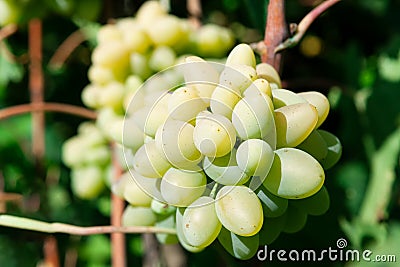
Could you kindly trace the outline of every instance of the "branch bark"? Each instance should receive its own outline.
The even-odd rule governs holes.
[[[14,116],[26,113],[37,111],[48,111],[64,113],[70,114],[90,119],[96,119],[97,115],[94,111],[84,108],[67,104],[46,102],[40,103],[34,103],[18,105],[6,108],[0,110],[0,120],[2,120]]]
[[[340,1],[342,0],[327,0],[316,7],[305,16],[297,26],[295,26],[294,33],[294,35],[283,42],[278,46],[275,49],[275,53],[279,52],[289,47],[291,47],[295,45],[299,42],[314,20],[318,17],[329,8]]]
[[[13,228],[29,230],[41,232],[46,233],[64,233],[74,235],[79,235],[81,236],[98,234],[117,233],[159,233],[176,234],[176,230],[169,228],[164,228],[145,226],[133,226],[129,227],[121,226],[114,226],[110,225],[106,226],[94,226],[84,227],[61,223],[49,223],[37,220],[21,217],[9,215],[3,214],[5,215],[0,215],[0,226],[12,227]]]
[[[32,19],[29,23],[29,51],[30,61],[29,84],[31,102],[35,104],[43,102],[44,80],[42,66],[42,23],[40,19]],[[36,161],[39,165],[45,154],[45,119],[43,111],[36,111],[32,113],[32,151]]]
[[[122,267],[126,266],[127,262],[126,263],[125,235],[122,233],[111,233],[112,259],[112,267]],[[124,210],[125,204],[124,200],[115,195],[111,191],[111,225],[117,227],[121,227],[122,223],[122,215]],[[117,181],[120,177],[122,173],[122,170],[118,162],[117,162],[115,153],[113,153],[114,181]]]
[[[271,0],[269,1],[264,41],[265,46],[264,50],[261,55],[262,62],[267,63],[271,65],[279,72],[281,63],[281,54],[276,54],[275,49],[288,35],[287,25],[285,19],[285,5],[284,0]]]

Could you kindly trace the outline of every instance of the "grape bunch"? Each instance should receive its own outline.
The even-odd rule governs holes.
[[[82,92],[83,103],[99,112],[95,127],[102,136],[102,147],[111,141],[116,154],[124,172],[118,181],[111,184],[111,191],[128,202],[121,221],[127,226],[154,226],[175,229],[176,234],[158,233],[156,238],[162,243],[169,244],[178,242],[189,251],[198,253],[217,240],[230,254],[239,259],[248,259],[254,256],[260,245],[271,244],[281,232],[294,233],[302,229],[309,215],[320,215],[328,211],[330,198],[324,183],[326,170],[332,167],[341,157],[341,144],[336,136],[320,128],[329,113],[329,102],[323,94],[315,91],[298,93],[282,88],[280,77],[273,67],[265,63],[258,63],[250,45],[240,44],[232,49],[227,58],[223,58],[235,43],[230,31],[215,25],[205,25],[197,29],[193,28],[187,20],[170,15],[155,1],[146,1],[134,18],[125,18],[102,27],[98,34],[98,45],[94,50],[88,75],[91,82]],[[64,161],[73,168],[92,165],[81,159],[87,151],[75,158],[77,147],[83,145],[73,141],[87,135],[83,130],[64,145]],[[88,196],[95,198],[99,191]]]
[[[93,122],[84,122],[79,126],[77,135],[67,140],[63,145],[62,159],[65,164],[72,169],[71,176],[71,189],[77,197],[84,199],[91,199],[96,197],[105,189],[106,185],[110,185],[112,168],[111,165],[111,153],[108,141],[105,136]]]
[[[329,102],[324,95],[316,91],[297,93],[281,88],[281,80],[274,68],[266,63],[258,63],[250,46],[246,44],[238,44],[229,54],[224,64],[204,60],[196,56],[187,56],[184,62],[147,80],[133,97],[124,121],[123,149],[127,170],[123,179],[113,186],[113,190],[132,204],[125,209],[124,225],[157,225],[176,229],[176,238],[163,236],[160,241],[166,243],[179,241],[187,250],[194,252],[201,251],[217,239],[228,252],[238,259],[248,259],[254,256],[259,246],[272,243],[281,232],[294,233],[302,229],[309,215],[322,215],[329,207],[329,195],[324,185],[326,169],[331,167],[340,159],[342,145],[336,136],[319,128],[329,114]],[[152,87],[159,77],[170,76],[172,71],[177,76],[182,75],[184,81]],[[146,203],[142,203],[142,195],[146,196]]]

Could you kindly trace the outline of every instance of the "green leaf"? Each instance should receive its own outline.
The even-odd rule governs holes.
[[[400,80],[400,49],[398,52],[397,58],[392,58],[385,54],[380,56],[378,60],[378,68],[380,76],[384,79],[391,82],[399,82]]]

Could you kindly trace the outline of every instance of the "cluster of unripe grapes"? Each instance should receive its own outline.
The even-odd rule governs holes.
[[[341,145],[337,137],[319,128],[329,114],[329,102],[323,94],[314,91],[297,93],[282,88],[280,77],[273,67],[265,63],[256,64],[256,58],[250,46],[243,44],[235,46],[226,59],[220,62],[203,60],[203,56],[222,56],[233,42],[226,30],[209,31],[204,37],[196,39],[202,30],[191,31],[187,22],[166,14],[156,2],[149,2],[139,10],[135,19],[123,20],[102,29],[99,34],[99,45],[93,53],[93,65],[88,73],[92,83],[83,91],[83,99],[88,106],[99,110],[97,125],[108,138],[119,144],[120,160],[125,172],[118,181],[112,184],[112,191],[129,203],[123,214],[123,224],[127,226],[154,226],[175,229],[177,234],[156,234],[161,243],[179,243],[190,252],[199,252],[211,244],[217,239],[230,254],[239,259],[248,259],[254,256],[260,245],[273,243],[281,232],[292,233],[299,231],[305,224],[308,215],[322,215],[329,207],[329,195],[324,185],[325,171],[337,162],[341,154]],[[188,55],[175,59],[183,51],[202,56]],[[225,44],[213,47],[203,44],[210,37],[208,44]],[[188,51],[185,44],[195,50]]]

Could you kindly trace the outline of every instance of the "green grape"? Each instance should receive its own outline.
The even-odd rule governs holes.
[[[252,48],[247,44],[241,43],[243,44],[236,45],[229,54],[226,61],[226,66],[245,65],[247,65],[253,68],[257,67],[256,66],[256,61],[254,53]]]
[[[230,66],[226,66],[220,75],[219,81],[219,85],[232,90],[242,93],[250,86],[253,81],[257,78],[255,69],[253,67],[246,65],[232,65]]]
[[[330,204],[330,200],[328,192],[325,186],[323,186],[318,192],[311,196],[303,199],[295,200],[291,201],[291,205],[292,204],[301,210],[307,213],[307,214],[316,216],[321,215],[327,212],[329,208]]]
[[[275,195],[270,192],[262,185],[255,191],[255,192],[260,200],[261,204],[262,204],[264,217],[268,217],[269,218],[274,217],[278,217],[284,214],[288,206],[288,200]]]
[[[81,153],[82,149],[82,147],[86,147],[85,144],[85,140],[84,140],[78,136],[74,136],[66,141],[63,145],[62,150],[62,159],[65,165],[69,167],[77,166],[81,165],[84,161],[85,154]]]
[[[179,241],[182,246],[188,251],[193,252],[191,253],[196,253],[201,251],[204,250],[204,247],[196,247],[189,244],[188,241],[183,233],[183,216],[186,209],[184,208],[177,208],[176,210],[176,214],[175,218],[177,235]]]
[[[112,146],[111,151],[112,149],[111,153],[115,156],[115,160],[123,170],[133,169],[133,158],[135,151],[122,145],[123,144],[116,143]]]
[[[89,67],[88,73],[88,77],[92,84],[90,84],[86,87],[88,87],[96,85],[104,85],[111,82],[115,79],[114,75],[111,69],[108,68],[100,65],[96,65],[94,64]],[[91,101],[95,101],[95,99],[91,99],[89,98],[87,99],[82,96],[82,98],[88,102],[89,104],[90,102]],[[92,106],[87,104],[84,100],[85,105],[92,107]]]
[[[225,56],[228,49],[232,47],[234,40],[232,32],[225,28],[223,28],[217,25],[211,24],[207,24],[201,26],[195,33],[194,41],[196,48],[196,54],[200,55],[204,57],[214,57],[219,58]]]
[[[164,175],[161,181],[160,190],[161,190],[161,194],[166,203],[171,205],[185,207],[189,205],[198,198],[204,193],[207,181],[204,172],[187,171],[181,170],[171,167]]]
[[[17,23],[20,18],[22,12],[21,11],[17,4],[10,0],[0,0],[0,26],[5,26],[9,24]]]
[[[293,199],[298,199],[305,198],[314,194],[321,188],[324,182],[325,176],[324,170],[317,160],[307,153],[301,150],[294,148],[282,148],[275,151],[275,157],[270,171],[262,184],[273,194],[284,198]]]
[[[167,12],[160,3],[159,1],[151,0],[153,1],[148,1],[144,2],[138,10],[136,14],[136,18],[141,25],[151,25],[154,21],[155,20],[164,16],[167,15]]]
[[[289,205],[286,214],[286,219],[282,231],[286,233],[295,233],[300,231],[305,225],[307,221],[307,213],[296,207],[292,205]]]
[[[168,111],[167,102],[171,94],[162,94],[153,104],[147,105],[132,114],[134,117],[139,128],[144,130],[147,135],[154,137],[156,132],[160,125],[162,125],[168,117]]]
[[[152,199],[151,206],[151,208],[156,214],[165,216],[166,215],[175,214],[176,208],[176,207],[160,201],[156,199]]]
[[[340,158],[342,153],[342,146],[340,140],[334,135],[333,134],[323,130],[317,130],[321,136],[325,141],[325,142],[328,147],[328,152],[326,156],[321,162],[322,165],[326,170],[330,168],[336,164]]]
[[[214,199],[210,197],[206,196],[202,196],[193,202],[186,208],[182,219],[183,233],[185,237],[189,244],[195,247],[206,247],[212,243],[217,237],[221,229],[221,223],[218,218],[216,214],[214,203]]]
[[[99,99],[98,98],[100,108],[107,107],[111,108],[117,111],[121,111],[122,109],[122,103],[125,93],[125,89],[124,85],[118,82],[111,82],[101,88],[98,95]]]
[[[100,129],[92,122],[82,122],[78,127],[78,135],[82,137],[89,146],[104,145],[108,144],[108,142],[106,138]]]
[[[89,164],[93,165],[104,166],[106,165],[110,162],[111,158],[111,154],[108,146],[104,146],[88,147],[83,154],[84,156],[84,160],[85,164]],[[80,147],[80,151],[82,151],[82,147]]]
[[[110,140],[114,141],[117,143],[122,144],[123,142],[123,137],[124,123],[124,119],[122,116],[118,116],[107,125],[102,125],[102,126],[101,130],[105,132]]]
[[[151,41],[148,35],[145,31],[134,19],[130,18],[126,18],[118,21],[116,25],[120,30],[122,34],[122,41],[127,49],[130,53],[135,52],[143,54],[148,50],[151,44]]]
[[[161,180],[163,179],[159,179],[149,178],[142,175],[132,169],[129,169],[130,174],[136,183],[140,188],[143,191],[154,199],[158,200],[159,201],[165,202],[162,197],[160,188],[161,186]]]
[[[157,217],[149,207],[136,207],[129,205],[125,208],[125,209],[122,215],[122,225],[125,226],[153,226],[156,222]]]
[[[185,31],[181,22],[177,17],[170,15],[165,15],[167,16],[162,16],[155,20],[152,18],[152,22],[147,25],[146,30],[150,38],[155,45],[159,46],[163,45],[173,47],[178,44],[182,40],[182,36],[185,36]]]
[[[294,147],[298,145],[305,140],[315,127],[318,120],[318,114],[315,107],[309,104],[305,103],[299,103],[291,105],[288,106],[284,106],[275,110],[274,115],[275,123],[276,127],[277,141],[277,147]]]
[[[259,241],[260,245],[268,245],[273,243],[279,236],[286,222],[286,213],[284,213],[284,214],[278,217],[269,218],[265,218],[264,221],[263,225],[259,233]]]
[[[209,158],[210,157],[205,157],[203,163],[203,168],[206,174],[217,183],[225,185],[240,185],[245,183],[251,178],[246,173],[237,166],[236,159],[236,151],[234,148],[230,153],[224,156],[213,159]]]
[[[134,206],[150,207],[152,199],[152,197],[146,192],[141,188],[140,184],[137,183],[133,178],[129,172],[127,172],[123,175],[127,176],[123,195],[124,199],[130,204]]]
[[[109,108],[103,108],[99,110],[96,122],[96,126],[103,132],[108,139],[111,139],[119,143],[122,143],[124,121],[124,117],[119,115],[113,110]]]
[[[146,55],[137,52],[133,52],[128,56],[129,60],[130,68],[131,73],[138,76],[143,79],[146,79],[151,76],[152,72],[148,64],[148,59]]]
[[[302,150],[308,153],[316,159],[321,163],[327,156],[328,152],[328,147],[325,141],[317,130],[313,130],[310,134],[302,143],[297,146],[297,148]]]
[[[234,126],[239,137],[245,140],[250,139],[256,138],[260,139],[264,137],[274,130],[273,105],[271,100],[269,97],[260,95],[259,97],[253,96],[245,97],[240,100],[236,105],[233,111],[232,116],[232,122]]]
[[[127,77],[125,81],[125,87],[127,91],[127,93],[134,93],[138,92],[138,89],[142,86],[143,82],[143,81],[139,76],[135,75],[131,75]]]
[[[121,42],[117,41],[109,41],[111,42],[100,43],[93,51],[92,56],[92,60],[93,64],[98,65],[112,69],[118,70],[122,67],[126,68],[128,65],[129,53],[125,47]]]
[[[318,113],[318,120],[317,125],[314,127],[317,128],[324,122],[328,115],[330,109],[330,105],[328,100],[326,96],[318,92],[314,91],[309,91],[311,92],[306,92],[298,93],[298,95],[305,99],[307,101],[312,105],[315,106]]]
[[[253,236],[260,230],[263,223],[263,212],[261,203],[256,194],[252,190],[245,186],[224,186],[217,193],[215,205],[217,215],[223,226],[230,231],[241,236]]]
[[[274,67],[269,64],[265,63],[260,63],[256,65],[256,73],[258,78],[263,78],[267,80],[268,82],[273,83],[277,85],[277,88],[282,88],[281,84],[281,80],[279,75],[277,71],[274,68]]]
[[[186,121],[190,121],[194,119],[199,112],[204,110],[208,107],[206,104],[198,94],[197,90],[193,87],[180,87],[173,92],[169,98],[168,105],[168,110],[170,117],[176,120]]]
[[[268,143],[263,140],[259,139],[248,139],[241,143],[237,149],[236,157],[237,165],[250,176],[258,176],[265,177],[268,173],[272,165],[274,157],[274,153],[271,147]]]
[[[211,157],[219,157],[223,156],[227,154],[231,151],[235,144],[236,140],[236,133],[233,125],[230,120],[223,116],[219,114],[214,114],[210,113],[205,116],[196,116],[196,124],[194,128],[193,137],[194,143],[196,147],[203,155]]]
[[[125,95],[123,100],[123,104],[124,110],[125,110],[127,115],[131,115],[140,109],[144,107],[145,103],[145,92],[142,90],[137,90],[133,92],[128,89],[129,90]],[[135,77],[139,77],[139,79],[141,79],[140,77],[135,75]]]
[[[98,32],[96,37],[98,44],[101,44],[109,42],[117,41],[121,41],[123,37],[123,34],[117,26],[118,25],[112,24],[106,24],[99,28]]]
[[[262,78],[257,78],[259,79],[254,80],[252,84],[247,88],[245,90],[243,93],[244,98],[245,97],[254,95],[258,97],[260,94],[261,93],[266,95],[272,99],[272,90],[270,84],[267,80]]]
[[[225,88],[221,86],[217,86],[214,90],[211,96],[210,103],[210,107],[212,112],[216,114],[220,114],[228,118],[229,119],[231,119],[233,110],[238,101],[242,98],[239,92],[228,88]]]
[[[95,198],[100,195],[100,194],[105,188],[104,177],[104,173],[102,169],[95,165],[91,165],[93,166],[88,166],[76,168],[72,169],[71,176],[71,187],[73,194],[82,199],[91,199]]]
[[[195,56],[189,56],[184,59],[186,63],[179,66],[178,68],[182,71],[186,85],[187,86],[193,87],[197,90],[198,94],[207,105],[210,103],[210,99],[215,88],[218,83],[219,79],[219,74],[215,68],[215,64],[212,64],[199,57]]]
[[[301,103],[308,103],[306,100],[297,94],[289,90],[283,89],[274,89],[276,90],[272,90],[272,97],[275,110],[281,107]]]
[[[146,177],[154,178],[158,178],[163,176],[164,174],[171,166],[167,160],[163,155],[159,153],[156,147],[155,140],[148,142],[141,146],[135,154],[133,160],[133,164],[135,171],[142,175]]]
[[[157,220],[155,224],[156,227],[171,229],[175,229],[176,227],[175,219],[176,219],[175,213],[173,213],[167,216],[157,216]],[[156,233],[155,235],[158,241],[162,244],[175,244],[179,242],[178,239],[177,235],[173,234],[163,233]]]
[[[195,146],[193,142],[193,138],[194,126],[188,123],[183,121],[173,120],[168,120],[161,126],[160,126],[156,133],[155,140],[156,146],[160,154],[162,154],[169,162],[173,166],[177,168],[192,169],[196,169],[198,163],[202,160],[202,156]]]
[[[156,72],[161,71],[165,69],[174,65],[176,57],[176,55],[174,51],[171,47],[167,46],[157,46],[152,52],[149,59],[149,66],[152,70]]]
[[[219,235],[218,240],[223,247],[233,256],[238,259],[245,260],[251,259],[257,252],[259,247],[259,235],[257,234],[250,236],[241,236],[234,233],[230,231],[223,227],[222,227]]]
[[[81,97],[83,103],[88,107],[97,109],[101,107],[101,104],[99,100],[101,97],[101,90],[99,86],[94,84],[90,84],[86,86],[85,87],[82,92]]]
[[[129,179],[133,179],[130,176],[130,175],[123,174],[116,180],[111,181],[111,190],[113,194],[121,198],[124,198],[124,194],[126,185],[129,181]]]
[[[137,126],[132,117],[126,117],[124,121],[123,132],[122,140],[122,144],[126,147],[131,149],[135,152],[136,151],[144,144],[144,140],[145,136],[144,132]]]

